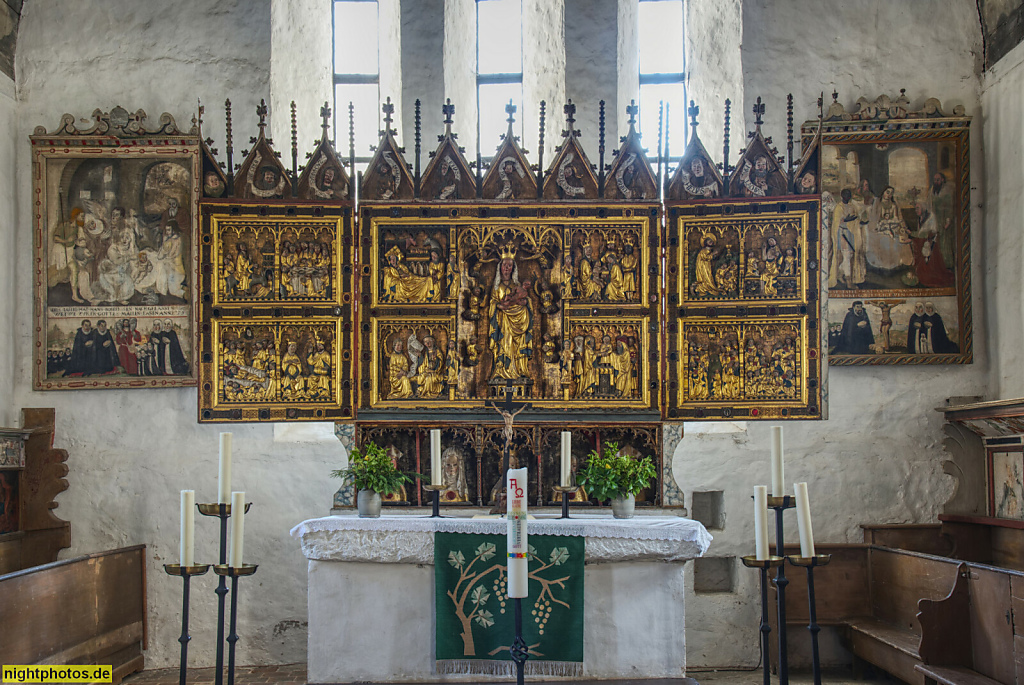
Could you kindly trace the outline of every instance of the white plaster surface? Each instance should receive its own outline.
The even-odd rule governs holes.
[[[461,120],[472,121],[471,125],[458,127],[460,145],[465,146],[467,159],[474,162],[477,142],[476,119],[476,9],[475,0],[445,0],[444,11],[443,70],[444,96],[451,99]],[[425,129],[424,148],[430,151],[429,136],[434,134],[429,129]],[[427,166],[425,157],[421,168]],[[437,134],[443,133],[438,129]]]
[[[320,108],[326,101],[333,109],[332,16],[330,3],[317,0],[271,0],[270,95],[269,99],[271,136],[287,168],[291,168],[290,102],[296,101],[299,158],[298,165],[306,165],[305,153],[312,151],[322,136]],[[343,122],[340,151],[343,158],[348,159],[347,109],[338,122]],[[248,140],[247,133],[242,140]]]
[[[519,118],[523,125],[523,146],[531,152],[531,161],[536,161],[538,152],[539,103],[543,100],[547,102],[544,164],[546,170],[554,158],[554,148],[563,141],[560,135],[565,123],[563,108],[566,101],[566,80],[565,76],[566,54],[564,23],[564,0],[522,0],[523,26],[523,110]],[[596,163],[596,149],[586,151],[592,162]],[[586,106],[596,107],[596,100]]]
[[[612,150],[618,149],[617,124],[620,111],[625,119],[625,111],[619,109],[617,73],[618,0],[565,0],[565,14],[568,20],[565,25],[566,96],[578,104],[576,118],[583,146],[593,163],[598,163],[599,117],[599,101],[605,100],[606,142],[606,165],[612,161]]]
[[[11,397],[14,389],[15,371],[17,367],[15,343],[15,330],[10,324],[17,295],[15,268],[18,258],[16,247],[16,237],[18,221],[17,208],[17,156],[18,134],[13,82],[4,75],[0,75],[0,302],[5,302],[3,332],[0,347],[0,397]],[[0,406],[0,426],[20,426],[20,411],[15,407],[6,403]]]
[[[414,163],[414,103],[417,98],[421,100],[422,144],[421,171],[425,169],[429,159],[429,151],[434,151],[436,144],[435,135],[443,132],[442,106],[445,100],[443,62],[445,0],[401,0],[403,138],[406,142],[408,161]],[[463,131],[476,128],[473,110],[456,107],[454,130],[458,133],[460,145],[465,145]]]
[[[432,565],[325,561],[308,562],[309,622],[317,628],[309,633],[308,682],[313,683],[464,680],[478,683],[503,680],[486,676],[434,675],[434,573]],[[597,678],[679,677],[685,674],[686,658],[684,620],[684,565],[679,563],[631,562],[587,565],[584,572],[584,677]],[[373,658],[351,658],[372,653]]]

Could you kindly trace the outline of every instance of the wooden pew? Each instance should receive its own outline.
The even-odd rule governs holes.
[[[128,674],[142,670],[147,639],[146,607],[145,546],[139,545],[47,564],[0,576],[0,616],[4,617],[3,637],[0,641],[0,663],[22,665],[45,664],[77,665],[100,664],[113,666],[113,683],[118,683]]]
[[[873,545],[821,545],[818,552],[833,554],[831,565],[815,570],[815,582],[819,625],[841,627],[854,657],[868,662],[913,685],[1014,685],[1024,682],[1024,573],[943,557]],[[790,581],[787,591],[787,624],[807,625],[806,575],[791,567],[786,574]],[[790,630],[790,640],[807,638],[793,637],[800,632]],[[798,547],[787,547],[787,553],[797,553]]]

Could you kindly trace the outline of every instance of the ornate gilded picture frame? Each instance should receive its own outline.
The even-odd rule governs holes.
[[[54,132],[38,126],[31,138],[33,158],[35,309],[34,390],[119,389],[194,386],[197,378],[196,335],[197,306],[196,281],[198,258],[195,239],[199,186],[200,147],[197,128],[182,132],[168,113],[151,123],[142,109],[132,113],[118,106],[109,112],[95,111],[91,128],[79,128],[76,118],[66,113]]]
[[[969,139],[971,118],[958,106],[949,117],[936,99],[927,100],[921,110],[912,110],[905,93],[896,98],[860,99],[855,110],[848,113],[835,95],[821,127],[822,238],[829,265],[827,277],[829,300],[827,315],[829,362],[834,365],[966,364],[973,360],[970,252],[970,200]],[[805,140],[813,134],[819,122],[808,122],[803,129]]]

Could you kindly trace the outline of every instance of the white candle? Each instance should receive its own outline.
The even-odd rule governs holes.
[[[511,598],[522,598],[528,596],[528,573],[527,504],[528,468],[507,470],[507,553],[508,589],[507,596]]]
[[[441,447],[441,429],[430,429],[430,436],[431,462],[431,484],[434,486],[440,486],[442,482]]]
[[[804,558],[815,556],[815,551],[809,505],[807,483],[805,482],[795,483],[795,501],[797,514],[801,555]]]
[[[572,434],[568,431],[561,431],[561,485],[564,487],[569,487],[571,478],[571,442]]]
[[[780,497],[784,496],[784,476],[783,453],[783,430],[781,426],[771,426],[771,470],[772,496],[776,497]]]
[[[232,433],[224,432],[220,434],[219,486],[219,495],[218,502],[222,504],[229,504],[231,493],[231,473],[232,451]]]
[[[765,560],[769,557],[768,536],[767,503],[767,487],[762,485],[754,486],[754,516],[755,538],[755,549],[756,559],[761,560]]]
[[[236,491],[231,493],[231,513],[232,525],[231,544],[229,560],[229,566],[236,568],[242,567],[243,561],[244,521],[245,499],[245,493]]]
[[[179,562],[182,567],[194,566],[194,524],[195,490],[182,490],[180,494],[181,502],[180,525],[181,529],[179,553]]]

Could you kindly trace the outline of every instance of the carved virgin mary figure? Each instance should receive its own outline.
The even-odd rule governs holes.
[[[530,282],[519,283],[518,266],[515,261],[516,248],[508,244],[502,251],[502,257],[498,264],[491,293],[489,311],[490,333],[490,346],[494,359],[491,379],[515,380],[527,377],[529,372],[529,357],[532,340],[532,310],[528,295]]]

